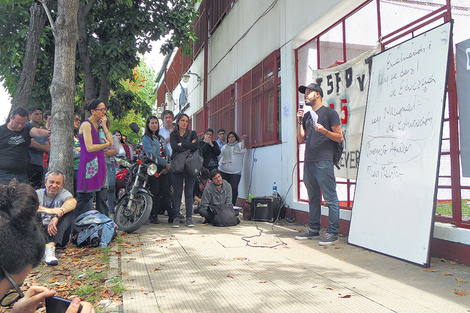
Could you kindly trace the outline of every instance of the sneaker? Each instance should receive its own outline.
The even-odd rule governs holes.
[[[180,218],[178,217],[176,218],[174,218],[172,226],[174,228],[178,228],[180,223]]]
[[[319,242],[319,245],[322,246],[326,246],[334,244],[338,242],[339,241],[338,236],[337,234],[330,233],[326,233],[325,238]]]
[[[320,236],[319,232],[314,232],[309,230],[309,231],[304,233],[294,237],[296,238],[294,239],[298,240],[315,239],[320,237]]]
[[[186,226],[189,227],[193,227],[195,226],[194,223],[193,223],[191,218],[187,218],[186,221]]]
[[[44,259],[44,261],[47,265],[54,266],[58,264],[58,260],[55,256],[55,246],[49,245],[51,244],[46,244],[45,254]]]
[[[160,223],[158,217],[159,216],[155,216],[151,215],[149,219],[150,223],[153,224],[158,224]]]

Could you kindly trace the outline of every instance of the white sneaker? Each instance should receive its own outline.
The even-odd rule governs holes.
[[[44,259],[44,261],[47,265],[54,266],[58,264],[58,260],[55,256],[55,246],[49,245],[51,244],[46,244],[45,254]]]

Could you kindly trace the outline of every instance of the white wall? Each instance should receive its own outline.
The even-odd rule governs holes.
[[[281,109],[282,144],[248,150],[245,159],[245,164],[239,189],[239,198],[247,198],[249,194],[263,196],[272,194],[272,182],[276,181],[279,193],[284,199],[290,186],[286,201],[288,206],[307,211],[307,204],[297,202],[297,145],[295,124],[296,100],[297,87],[295,85],[295,49],[313,37],[350,10],[364,1],[358,0],[334,0],[329,1],[315,0],[238,0],[215,32],[209,40],[209,62],[208,101],[243,75],[276,49],[280,49],[281,59]],[[202,109],[203,93],[203,84],[196,85],[196,77],[192,77],[185,87],[189,86],[189,101],[191,105],[187,113],[192,114]],[[189,70],[203,76],[203,53],[202,51]],[[274,2],[273,8],[269,9]],[[176,91],[175,96],[180,94]],[[240,135],[240,130],[236,130]]]

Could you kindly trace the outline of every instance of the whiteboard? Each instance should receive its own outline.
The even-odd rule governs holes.
[[[373,57],[368,101],[366,109],[361,147],[361,157],[359,165],[348,242],[372,250],[422,265],[429,265],[430,244],[433,228],[440,151],[451,28],[451,23],[446,23]]]

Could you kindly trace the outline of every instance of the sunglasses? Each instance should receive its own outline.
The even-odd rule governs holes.
[[[4,307],[9,306],[19,300],[19,299],[24,297],[23,293],[17,284],[13,279],[9,273],[1,267],[0,268],[7,280],[10,282],[14,289],[10,291],[6,294],[4,296],[0,301],[0,305]]]
[[[76,121],[80,121],[80,118],[76,117],[78,118],[73,119]]]

